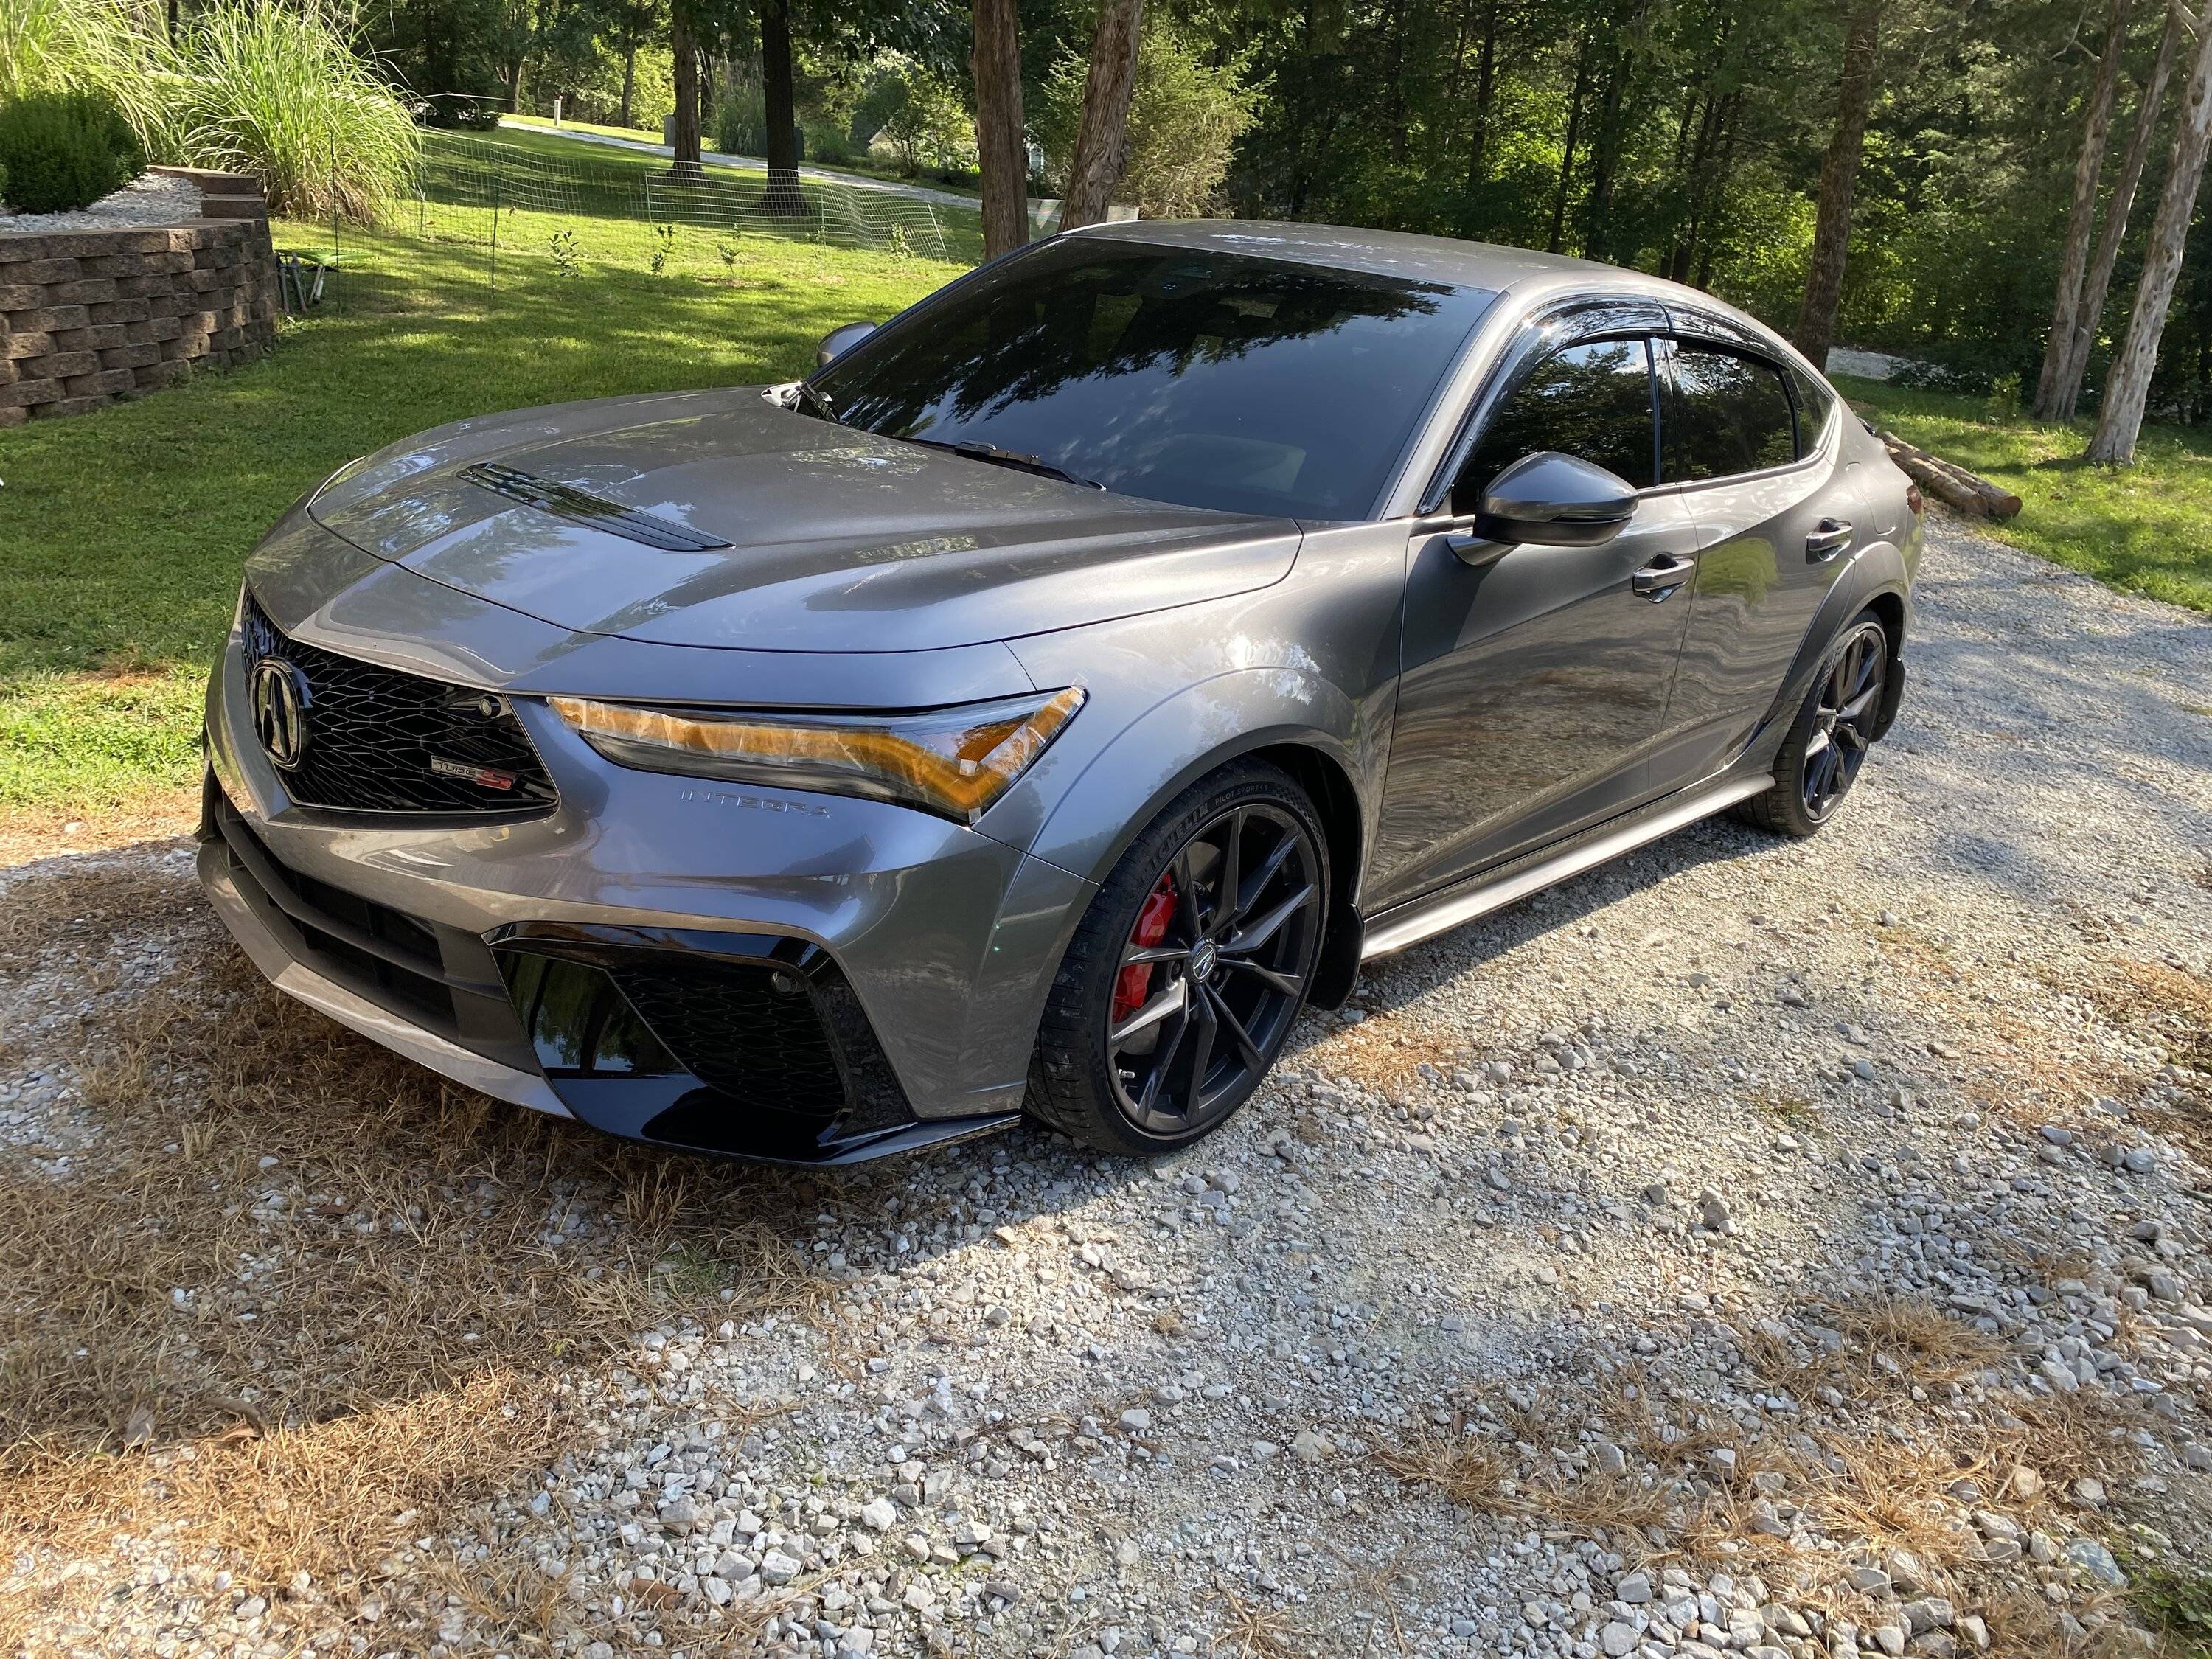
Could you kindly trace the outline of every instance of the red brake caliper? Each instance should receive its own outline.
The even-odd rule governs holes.
[[[1171,872],[1164,876],[1143,904],[1130,936],[1133,945],[1146,947],[1158,945],[1164,938],[1176,908],[1176,896]],[[1155,963],[1134,963],[1123,968],[1118,975],[1109,1023],[1117,1025],[1143,1006],[1148,996]]]

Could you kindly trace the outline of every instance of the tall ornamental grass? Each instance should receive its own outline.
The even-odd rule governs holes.
[[[418,149],[416,127],[391,90],[349,46],[349,21],[328,0],[304,0],[297,7],[246,0],[222,0],[191,18],[178,45],[181,73],[173,85],[177,147],[193,166],[254,174],[276,212],[307,219],[337,216],[371,224],[405,191]]]
[[[0,103],[36,92],[102,91],[118,101],[151,159],[166,163],[247,173],[258,179],[273,210],[295,216],[372,222],[405,191],[413,176],[417,142],[415,126],[393,92],[351,46],[357,33],[346,0],[220,0],[191,9],[177,41],[167,40],[161,7],[120,0],[0,0]]]
[[[166,39],[147,30],[142,13],[126,0],[0,0],[0,105],[39,94],[102,93],[118,105],[149,153],[161,155],[167,120],[166,82],[173,65]]]

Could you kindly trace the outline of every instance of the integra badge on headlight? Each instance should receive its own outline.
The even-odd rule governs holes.
[[[503,791],[512,791],[517,781],[513,774],[433,756],[428,766],[432,773],[471,782],[484,787]]]

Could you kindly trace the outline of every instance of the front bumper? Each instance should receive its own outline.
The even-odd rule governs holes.
[[[507,822],[332,812],[295,805],[252,733],[243,654],[234,636],[210,680],[201,878],[218,913],[262,972],[287,994],[470,1088],[635,1139],[778,1161],[838,1163],[1000,1127],[1018,1112],[1045,992],[1093,887],[1063,871],[964,828],[882,803],[732,787],[612,767],[532,699],[514,703],[559,793],[550,813]]]

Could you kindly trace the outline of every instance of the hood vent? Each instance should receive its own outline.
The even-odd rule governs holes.
[[[478,463],[462,468],[457,476],[470,483],[571,521],[586,524],[642,544],[672,552],[708,552],[730,548],[730,542],[696,532],[684,526],[610,501],[574,487],[495,464]]]

